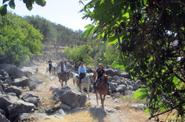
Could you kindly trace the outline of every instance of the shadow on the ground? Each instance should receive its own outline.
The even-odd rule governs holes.
[[[98,120],[98,122],[104,122],[104,119],[106,115],[106,112],[101,108],[93,107],[89,109],[89,111],[94,119]]]

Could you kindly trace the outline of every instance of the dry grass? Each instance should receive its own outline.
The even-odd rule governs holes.
[[[98,121],[94,118],[92,116],[89,112],[85,111],[82,111],[80,112],[66,115],[62,117],[58,117],[54,116],[47,118],[36,121],[38,122],[96,122]]]

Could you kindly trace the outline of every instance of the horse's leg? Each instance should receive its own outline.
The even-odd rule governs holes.
[[[102,97],[102,107],[104,110],[104,103],[106,94],[105,93]]]
[[[73,78],[73,85],[75,85],[75,78]]]
[[[87,91],[88,97],[90,100],[89,90],[90,92],[90,86],[91,85],[87,84]]]
[[[104,110],[103,101],[103,97],[101,93],[100,94],[100,98],[102,107]]]
[[[96,95],[96,99],[97,105],[99,105],[98,100],[98,93],[96,92],[95,91]]]
[[[63,80],[61,80],[61,87],[63,87]]]
[[[82,91],[81,84],[82,83],[79,83],[79,87],[80,93]]]

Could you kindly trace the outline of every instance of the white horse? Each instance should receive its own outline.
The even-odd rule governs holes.
[[[73,85],[77,85],[78,87],[79,83],[79,74],[78,74],[74,72],[72,72],[73,77],[72,75]]]
[[[81,85],[80,83],[81,87],[81,92],[84,92],[84,89],[88,90],[87,91],[88,99],[89,97],[90,99],[89,94],[91,83],[93,79],[92,78],[94,74],[92,73],[88,73],[85,75],[87,76],[82,79],[81,80]]]

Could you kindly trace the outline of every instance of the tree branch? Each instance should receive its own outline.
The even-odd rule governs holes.
[[[172,108],[157,114],[153,115],[148,118],[150,121],[150,119],[158,116],[164,114],[168,112],[170,112],[174,109],[180,106],[182,106],[182,104],[181,103],[173,107]]]

